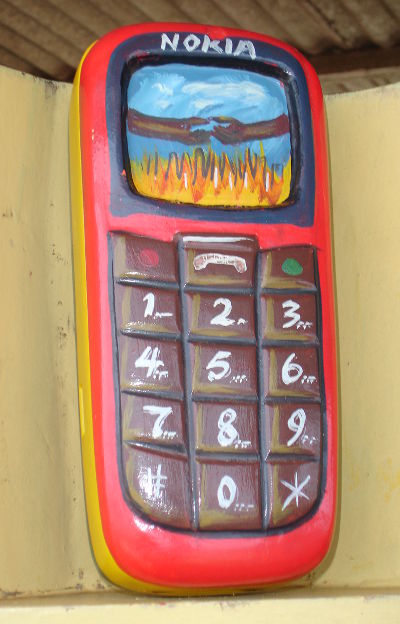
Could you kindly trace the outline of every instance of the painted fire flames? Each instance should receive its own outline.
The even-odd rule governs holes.
[[[127,139],[132,178],[137,192],[145,196],[177,202],[211,206],[242,207],[279,206],[289,197],[291,178],[291,150],[289,120],[284,86],[276,79],[243,70],[178,64],[168,64],[157,66],[146,66],[132,74],[128,88]]]

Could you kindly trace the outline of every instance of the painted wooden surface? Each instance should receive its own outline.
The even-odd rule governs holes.
[[[71,86],[46,82],[2,68],[0,74],[1,101],[0,130],[3,145],[0,155],[1,189],[0,212],[1,311],[0,394],[0,595],[4,600],[0,609],[0,622],[18,622],[31,613],[31,621],[97,621],[105,619],[154,621],[161,616],[178,622],[190,616],[222,622],[250,615],[256,623],[274,615],[281,623],[293,613],[301,623],[311,613],[342,613],[373,622],[380,614],[388,623],[400,618],[400,543],[398,523],[400,512],[400,431],[397,420],[400,404],[398,388],[400,328],[396,313],[400,290],[398,233],[400,229],[400,214],[397,208],[400,186],[397,128],[400,104],[400,86],[326,98],[330,146],[338,322],[342,428],[341,499],[335,548],[321,570],[299,583],[314,589],[292,590],[276,596],[181,601],[140,598],[115,593],[97,570],[92,560],[86,527],[81,470],[76,372],[68,179],[68,110]],[[28,603],[25,598],[52,593],[65,595],[56,601]],[[95,599],[85,597],[87,591],[100,593]],[[76,594],[67,599],[66,592]]]

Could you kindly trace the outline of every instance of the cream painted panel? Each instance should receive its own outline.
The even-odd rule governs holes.
[[[325,624],[376,624],[382,622],[386,624],[398,624],[400,611],[400,596],[387,594],[384,596],[372,593],[361,595],[336,595],[332,592],[320,594],[316,591],[311,594],[303,590],[289,593],[273,594],[256,597],[235,597],[216,599],[205,598],[184,600],[152,598],[137,598],[129,596],[111,594],[99,596],[64,596],[62,600],[42,599],[35,601],[22,601],[0,608],[0,624],[130,624],[134,623],[147,624],[156,624],[161,621],[165,624],[194,624],[206,622],[210,624],[242,624],[247,621],[256,624],[308,624],[323,622]],[[24,607],[20,602],[27,602]]]
[[[326,101],[328,119],[332,181],[334,239],[340,368],[340,382],[342,437],[342,495],[337,548],[329,569],[318,581],[318,585],[354,587],[359,586],[400,587],[400,428],[398,418],[400,411],[400,324],[397,311],[400,300],[400,156],[400,85],[355,93],[328,97]]]
[[[68,174],[68,110],[71,86],[48,82],[2,68],[0,74],[1,109],[0,120],[1,149],[0,154],[1,189],[0,198],[0,316],[1,338],[0,361],[0,590],[6,595],[11,592],[36,593],[82,587],[94,589],[102,581],[92,560],[87,534],[82,483],[76,374]]]

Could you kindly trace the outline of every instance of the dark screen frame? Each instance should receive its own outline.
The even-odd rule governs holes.
[[[220,222],[291,224],[303,227],[311,227],[314,221],[315,177],[315,165],[312,118],[305,75],[299,61],[287,51],[263,41],[253,40],[257,55],[255,60],[242,57],[222,56],[216,53],[187,52],[182,43],[185,37],[193,31],[180,32],[180,42],[175,50],[160,50],[161,33],[148,33],[127,39],[115,49],[110,58],[106,80],[106,116],[110,164],[110,212],[116,216],[126,217],[134,213],[154,214],[192,220]],[[290,197],[278,207],[245,207],[238,209],[231,207],[208,207],[141,196],[135,191],[127,160],[126,131],[127,87],[131,73],[146,64],[163,64],[168,63],[186,63],[243,69],[277,78],[284,83],[288,105],[293,163]],[[233,45],[237,44],[239,38],[232,37]]]
[[[290,205],[294,200],[297,194],[299,145],[300,141],[299,132],[299,125],[296,113],[295,97],[293,91],[293,81],[287,79],[286,75],[277,67],[267,68],[265,64],[255,61],[251,62],[241,59],[234,59],[230,58],[218,59],[211,63],[207,57],[197,58],[193,61],[186,58],[181,59],[177,58],[157,59],[136,60],[130,61],[124,68],[121,82],[122,88],[122,131],[121,138],[124,162],[127,179],[132,192],[142,197],[145,197],[136,189],[132,175],[128,147],[126,121],[128,111],[127,100],[127,93],[132,75],[137,71],[146,66],[158,67],[178,63],[182,65],[201,67],[214,67],[222,69],[226,68],[246,71],[277,80],[283,83],[287,104],[290,129],[290,135],[292,166],[291,180],[289,196],[286,200],[275,206],[245,206],[237,208],[232,205],[216,205],[214,209],[231,211],[235,210],[274,210],[280,207]],[[181,206],[199,207],[209,209],[207,205],[193,204],[182,201]],[[156,201],[174,203],[159,197],[148,197]]]

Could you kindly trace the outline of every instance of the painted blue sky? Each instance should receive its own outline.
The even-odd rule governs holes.
[[[158,67],[145,66],[133,74],[128,87],[128,106],[148,115],[171,118],[185,118],[193,116],[207,117],[220,115],[233,117],[245,123],[273,119],[283,113],[288,114],[285,92],[278,80],[243,70],[213,67],[195,66],[180,64],[170,64]]]
[[[277,79],[244,70],[173,63],[159,66],[145,66],[132,74],[127,91],[128,107],[147,115],[168,118],[187,118],[192,116],[209,117],[222,116],[233,117],[244,123],[256,122],[275,118],[282,114],[288,114],[287,103],[284,88]],[[144,151],[152,153],[156,147],[161,156],[173,151],[180,153],[188,147],[171,141],[156,140],[138,136],[128,132],[128,150],[131,158],[141,158]],[[269,163],[286,164],[290,155],[290,138],[289,133],[280,137],[262,140],[263,148]],[[238,146],[222,146],[213,137],[210,144],[217,153],[224,151],[230,155],[249,147],[256,153],[260,154],[260,141]],[[210,124],[206,124],[202,127],[208,128]]]

